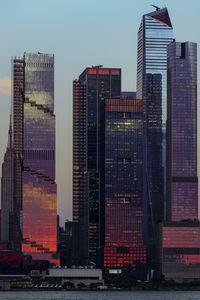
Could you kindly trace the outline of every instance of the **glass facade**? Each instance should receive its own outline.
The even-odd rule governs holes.
[[[154,221],[157,220],[159,215],[161,220],[163,217],[164,205],[164,201],[166,190],[165,182],[166,164],[166,127],[167,105],[167,47],[173,40],[173,30],[167,8],[159,9],[143,16],[139,30],[138,35],[137,66],[137,99],[143,99],[143,110],[146,116],[148,113],[149,109],[154,108],[154,101],[157,101],[156,107],[157,113],[154,109],[154,117],[150,116],[151,124],[147,119],[144,123],[144,129],[146,133],[146,138],[147,143],[146,148],[146,161],[144,157],[144,166],[146,170],[146,178],[144,183],[144,187],[146,190],[146,201],[151,203],[154,205],[148,208],[152,211]],[[152,153],[153,148],[151,143],[155,143],[155,150],[158,140],[161,141],[162,149],[160,145],[157,150],[158,158],[158,162],[156,166]],[[156,182],[158,178],[161,178],[160,182]],[[155,87],[151,86],[153,84],[157,85]],[[153,125],[154,129],[152,132],[152,126]],[[156,140],[152,142],[152,138]]]
[[[146,99],[147,94],[146,87],[146,77],[148,73],[155,74],[161,74],[162,82],[162,123],[163,129],[166,129],[167,107],[167,48],[169,44],[173,41],[173,30],[172,26],[167,9],[168,8],[164,8],[154,12],[147,14],[142,17],[142,21],[139,29],[138,36],[138,54],[137,77],[137,99]]]
[[[136,268],[141,265],[145,270],[146,262],[146,248],[144,245],[144,229],[145,209],[143,201],[143,182],[141,179],[143,176],[143,123],[142,100],[107,99],[105,106],[105,237],[104,260],[104,266],[106,269],[118,267],[123,268]]]
[[[106,98],[116,97],[120,98],[121,88],[121,69],[116,69],[102,68],[99,66],[88,68],[79,76],[79,80],[75,80],[73,84],[73,198],[74,244],[74,263],[82,265],[96,264],[97,250],[103,241],[104,223],[104,175],[100,178],[100,174],[104,174],[104,167],[102,163],[104,160],[104,129],[104,102]]]
[[[167,136],[167,149],[168,153],[167,158],[167,214],[168,220],[175,221],[179,221],[183,219],[198,219],[198,189],[197,166],[197,44],[188,42],[184,43],[174,42],[169,46],[168,55],[168,103]]]
[[[54,103],[54,55],[38,53],[34,54],[25,53],[23,60],[23,86],[20,91],[23,97],[22,110],[23,111],[21,123],[22,123],[21,137],[22,143],[20,156],[22,168],[22,191],[20,221],[20,226],[21,238],[23,239],[22,246],[23,253],[27,254],[31,254],[33,258],[39,258],[48,259],[53,262],[57,262],[50,255],[55,254],[57,250],[57,202],[55,178],[55,126]],[[21,118],[14,111],[14,118]],[[16,101],[14,96],[14,106]]]
[[[168,98],[167,127],[167,220],[162,229],[162,272],[166,279],[183,280],[185,279],[190,280],[199,279],[200,275],[199,271],[200,265],[200,224],[198,218],[198,188],[197,165],[197,44],[188,42],[184,43],[174,42],[168,46]]]

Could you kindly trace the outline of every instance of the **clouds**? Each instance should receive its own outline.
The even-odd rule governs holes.
[[[0,81],[0,94],[7,95],[7,96],[11,96],[11,79],[7,77],[3,77],[5,78],[1,78]]]

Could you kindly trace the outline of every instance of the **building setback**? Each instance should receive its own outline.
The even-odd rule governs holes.
[[[13,58],[13,146],[15,154],[14,189],[14,248],[17,250],[22,250],[24,254],[30,254],[35,258],[43,258],[57,263],[55,256],[57,249],[57,202],[55,176],[55,126],[54,103],[54,55],[38,53],[34,54],[25,53],[22,59]]]
[[[96,264],[97,250],[104,242],[104,150],[104,115],[105,99],[110,98],[120,98],[121,88],[121,69],[105,68],[98,66],[97,67],[87,68],[79,77],[79,79],[73,82],[73,223],[73,255],[74,264],[81,265]]]

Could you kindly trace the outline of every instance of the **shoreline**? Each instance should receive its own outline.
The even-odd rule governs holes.
[[[199,287],[195,287],[187,288],[189,287],[181,288],[171,288],[173,287],[167,288],[133,288],[135,287],[128,289],[121,288],[117,288],[97,289],[88,289],[90,288],[82,289],[75,289],[77,288],[69,289],[65,289],[61,288],[56,289],[42,288],[12,288],[8,290],[0,290],[0,292],[17,292],[15,291],[24,292],[43,292],[41,291],[48,292],[69,292],[67,291],[73,292],[71,291],[78,292],[123,292],[127,291],[137,292],[141,291],[142,292],[148,292],[146,291],[153,292],[157,292],[155,291],[161,292],[180,291],[200,291],[200,287],[198,286]]]

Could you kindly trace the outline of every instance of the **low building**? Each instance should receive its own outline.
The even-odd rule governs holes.
[[[160,254],[158,255],[160,262],[160,272],[164,275],[166,280],[174,280],[178,282],[187,281],[200,280],[200,223],[198,220],[194,221],[190,220],[184,220],[180,222],[166,222],[160,226]]]
[[[65,282],[69,281],[73,283],[76,288],[79,283],[82,283],[86,285],[86,286],[90,286],[91,283],[94,283],[103,284],[104,282],[102,278],[102,271],[99,269],[95,269],[75,268],[77,269],[69,268],[51,268],[53,269],[49,269],[49,275],[46,276],[46,280],[47,278],[50,280],[52,279],[50,278],[59,279],[57,280],[61,282],[62,285]]]

